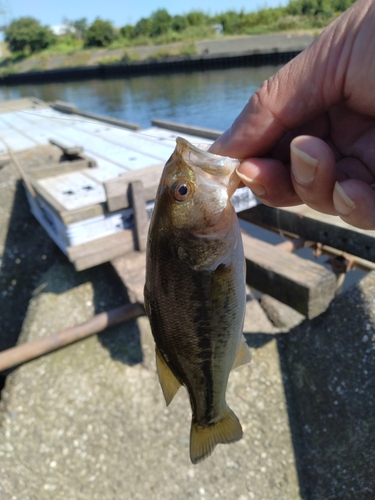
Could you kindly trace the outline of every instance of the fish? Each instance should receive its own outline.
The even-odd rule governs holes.
[[[168,407],[181,385],[187,388],[192,412],[190,436],[190,459],[194,465],[208,457],[218,443],[229,443],[241,440],[243,433],[239,420],[226,402],[226,392],[230,370],[251,360],[251,356],[243,334],[243,326],[246,300],[244,254],[239,224],[231,199],[240,182],[236,172],[239,160],[213,154],[189,143],[185,138],[177,137],[174,151],[164,167],[157,192],[149,229],[146,256],[146,278],[144,292],[145,306],[155,343],[157,372],[164,397]]]

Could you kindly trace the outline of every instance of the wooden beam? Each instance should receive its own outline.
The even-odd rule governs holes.
[[[375,263],[375,231],[366,231],[355,228],[343,222],[340,218],[319,213],[304,205],[302,206],[285,208],[281,209],[268,207],[264,205],[260,205],[244,211],[238,214],[240,218],[247,221],[273,230],[286,231],[310,241],[318,242],[349,253],[370,261]]]
[[[107,212],[105,202],[90,205],[70,210],[67,209],[52,196],[44,187],[40,185],[38,181],[43,179],[52,177],[67,173],[81,172],[84,174],[89,164],[87,160],[80,160],[63,162],[54,166],[44,168],[40,168],[32,171],[29,176],[32,185],[37,194],[61,220],[63,224],[67,226],[73,223],[103,215]],[[93,182],[93,179],[87,177],[89,182]]]
[[[316,317],[326,310],[335,295],[336,285],[336,279],[335,274],[317,263],[301,258],[297,255],[285,252],[270,244],[243,234],[243,239],[246,262],[247,282],[250,286],[262,292],[270,295],[293,308],[310,319]]]
[[[31,181],[35,184],[37,180],[49,177],[51,177],[67,173],[79,171],[84,170],[90,168],[90,162],[86,159],[80,159],[82,158],[71,161],[65,161],[54,164],[46,164],[42,166],[32,170],[29,175]]]
[[[141,252],[145,252],[146,248],[147,240],[147,236],[149,223],[148,216],[146,209],[146,205],[144,197],[142,181],[138,180],[130,183],[130,193],[134,217],[134,229],[136,249]]]
[[[154,200],[159,183],[164,164],[162,163],[139,170],[127,172],[119,177],[110,180],[104,183],[104,187],[106,192],[108,211],[113,212],[131,206],[131,201],[129,197],[129,187],[131,182],[142,181],[143,187],[143,194],[145,202]]]
[[[74,104],[69,103],[62,101],[56,101],[50,105],[52,108],[58,111],[69,114],[74,114],[105,123],[132,130],[139,130],[142,128],[137,124],[127,122],[123,120],[118,119],[92,113],[79,110]]]
[[[135,302],[144,303],[144,297],[145,272],[146,260],[146,254],[139,252],[132,252],[110,261],[112,265],[122,281],[127,290],[128,295],[131,302]]]
[[[210,129],[177,123],[158,119],[152,119],[151,121],[153,126],[155,126],[166,129],[171,130],[175,132],[179,132],[193,135],[201,137],[215,140],[223,133],[222,131]]]
[[[83,152],[83,148],[79,146],[69,146],[65,145],[58,141],[53,139],[48,140],[51,144],[56,146],[62,150],[65,156],[70,157],[75,157],[79,155]]]
[[[104,237],[79,245],[72,246],[67,248],[67,253],[69,260],[73,262],[75,267],[78,271],[86,269],[102,263],[107,262],[115,258],[135,250],[133,231],[131,230],[124,230],[109,236]]]
[[[118,127],[125,128],[131,130],[139,130],[141,129],[140,125],[118,119],[92,113],[91,113],[78,110],[76,112],[77,115],[81,116],[106,123],[112,125],[114,125]]]
[[[61,112],[69,114],[74,114],[76,113],[78,109],[76,105],[62,101],[57,100],[50,106],[54,109]]]

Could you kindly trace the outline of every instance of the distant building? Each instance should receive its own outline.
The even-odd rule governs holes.
[[[223,35],[224,33],[223,25],[221,24],[213,24],[212,26],[215,30],[218,35]]]

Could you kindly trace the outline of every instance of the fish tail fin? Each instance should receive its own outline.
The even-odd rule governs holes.
[[[196,464],[208,457],[213,451],[217,444],[221,443],[225,444],[234,442],[239,440],[242,438],[243,434],[241,425],[237,417],[231,409],[227,406],[224,416],[217,422],[211,425],[205,426],[199,425],[193,421],[191,426],[190,443],[190,458],[192,463]]]

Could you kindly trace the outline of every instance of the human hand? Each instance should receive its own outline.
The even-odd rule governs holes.
[[[270,206],[289,206],[303,203],[323,213],[339,215],[343,220],[354,226],[365,229],[375,229],[375,91],[375,0],[359,0],[324,30],[314,43],[290,62],[260,87],[231,126],[210,148],[211,152],[243,159],[238,171],[243,181],[262,202]]]

